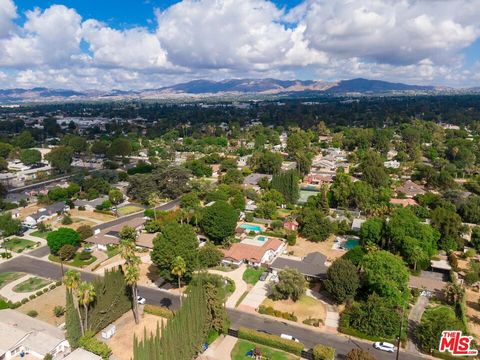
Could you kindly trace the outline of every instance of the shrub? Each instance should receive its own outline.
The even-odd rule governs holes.
[[[78,210],[81,211],[85,211],[86,209],[87,208],[83,205],[79,205],[81,206],[78,206]]]
[[[21,302],[16,302],[12,304],[11,307],[13,309],[15,309],[21,306],[22,305]]]
[[[168,319],[172,319],[175,315],[175,313],[171,310],[167,308],[159,306],[146,304],[144,307],[144,312],[150,314]]]
[[[73,223],[73,221],[69,215],[67,214],[65,214],[63,218],[61,223],[63,224],[61,225],[69,225]]]
[[[92,228],[88,225],[82,225],[78,227],[76,231],[79,233],[81,241],[83,241],[88,238],[94,235]]]
[[[57,286],[61,286],[62,285],[62,281],[60,280],[56,282],[55,285]]]
[[[34,318],[38,316],[38,312],[35,310],[29,310],[27,313],[27,315]]]
[[[308,318],[308,319],[303,320],[303,324],[304,324],[316,327],[320,327],[320,325],[323,325],[323,320],[321,319],[312,318]]]
[[[21,304],[25,304],[30,300],[27,298],[25,298],[21,300]]]
[[[44,293],[48,292],[49,288],[48,289],[47,287],[43,289],[42,292],[43,293]]]
[[[245,213],[245,221],[250,222],[252,222],[254,219],[253,213],[252,212],[249,212]]]
[[[29,297],[29,300],[32,300],[36,298],[36,295],[35,294],[31,294]]]
[[[348,352],[346,356],[346,360],[375,360],[375,357],[368,351],[361,349],[354,348]]]
[[[82,251],[79,255],[79,259],[83,261],[87,261],[87,260],[91,259],[92,256],[90,252]]]
[[[286,239],[289,246],[294,246],[296,243],[297,238],[297,234],[294,232],[290,232],[292,233],[287,234]]]
[[[458,261],[456,256],[453,252],[448,255],[448,260],[453,270],[456,271],[458,270]]]
[[[335,349],[331,347],[321,344],[317,344],[313,349],[313,356],[314,360],[334,360],[335,356]]]
[[[35,295],[38,296],[42,295],[43,293],[44,292],[40,290],[36,292]]]
[[[262,333],[248,328],[240,327],[238,330],[238,337],[241,339],[248,340],[256,343],[275,348],[291,353],[298,356],[300,355],[304,348],[304,346],[302,343],[298,343],[292,340],[282,339],[281,337],[274,335]]]
[[[79,346],[84,349],[102,357],[103,360],[109,359],[109,355],[111,354],[111,350],[108,345],[95,338],[95,334],[91,331],[87,331],[84,336],[79,339]]]
[[[298,320],[296,316],[292,313],[284,312],[277,310],[270,306],[267,307],[261,304],[258,310],[259,314],[264,314],[277,317],[296,322]]]
[[[62,317],[60,316],[64,315],[66,309],[65,308],[65,307],[57,305],[57,306],[54,307],[53,312],[56,318],[57,317]]]

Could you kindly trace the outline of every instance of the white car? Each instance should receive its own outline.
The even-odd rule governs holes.
[[[286,334],[281,334],[280,336],[281,338],[294,341],[298,343],[299,341],[299,340],[290,335]]]
[[[141,305],[144,305],[146,303],[146,299],[140,296],[137,296],[137,303]]]
[[[393,344],[385,342],[375,342],[373,345],[374,348],[380,350],[392,353],[396,352],[395,351],[395,347]]]

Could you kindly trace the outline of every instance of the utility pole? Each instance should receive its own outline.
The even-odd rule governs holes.
[[[397,347],[396,360],[399,360],[400,349],[401,341],[401,336],[402,332],[403,324],[405,309],[405,304],[403,304],[402,309],[402,314],[401,319],[399,332],[398,336]]]

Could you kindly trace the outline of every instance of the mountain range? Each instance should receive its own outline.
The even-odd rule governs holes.
[[[292,96],[351,95],[377,95],[400,94],[420,94],[440,92],[463,92],[467,91],[478,92],[478,88],[457,90],[443,87],[410,85],[406,84],[360,78],[333,82],[306,80],[282,80],[267,78],[265,79],[232,79],[219,81],[201,80],[196,80],[155,89],[135,90],[129,91],[122,90],[100,91],[95,90],[79,91],[64,89],[52,89],[39,87],[30,89],[10,89],[0,90],[0,103],[44,102],[57,101],[106,100],[138,99],[151,100],[216,97],[235,96],[246,98],[281,96],[286,97]]]

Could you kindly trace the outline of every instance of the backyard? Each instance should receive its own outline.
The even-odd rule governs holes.
[[[248,341],[242,340],[238,340],[231,352],[231,360],[239,360],[250,359],[253,357],[245,355],[255,348],[260,349],[262,356],[267,359],[272,360],[289,360],[300,359],[293,355],[277,350],[271,348],[266,346],[256,344]]]
[[[3,247],[11,251],[19,253],[24,251],[27,248],[32,248],[37,244],[33,241],[16,237],[5,240],[3,243]]]
[[[51,281],[43,278],[37,277],[32,277],[16,285],[13,289],[14,292],[21,293],[27,293],[36,291],[46,286],[51,283]]]
[[[299,300],[295,302],[291,300],[284,300],[274,301],[268,298],[263,301],[262,305],[266,307],[272,307],[276,310],[282,311],[283,312],[292,313],[298,318],[298,322],[303,322],[303,320],[312,319],[320,319],[324,323],[326,316],[326,306],[322,302],[307,295],[302,295]]]
[[[6,285],[11,282],[12,282],[20,278],[26,274],[19,272],[2,272],[4,273],[0,273],[0,288]]]

